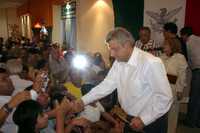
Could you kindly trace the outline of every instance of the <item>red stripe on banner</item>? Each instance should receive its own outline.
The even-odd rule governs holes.
[[[200,0],[187,0],[186,7],[186,13],[185,22],[185,26],[191,26],[193,29],[194,34],[199,35],[200,37],[200,19],[199,15],[200,11]]]

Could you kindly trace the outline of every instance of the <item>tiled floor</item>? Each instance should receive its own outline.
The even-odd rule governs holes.
[[[179,122],[178,126],[177,133],[200,133],[200,128],[191,128],[184,126],[182,122],[185,117],[185,115],[184,114],[180,114],[179,119],[180,119]]]
[[[180,125],[179,124],[177,133],[200,133],[200,128],[192,128],[186,127],[182,125]]]

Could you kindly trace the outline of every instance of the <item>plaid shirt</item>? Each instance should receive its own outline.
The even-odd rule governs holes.
[[[141,40],[137,40],[139,41],[136,41],[135,46],[138,48],[142,49],[142,50],[150,53],[154,55],[154,56],[158,56],[157,57],[161,55],[162,51],[160,46],[156,44],[154,40],[149,40],[149,42],[145,44],[142,43]]]

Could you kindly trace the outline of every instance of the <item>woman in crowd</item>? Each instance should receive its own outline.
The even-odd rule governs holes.
[[[164,53],[161,57],[162,61],[163,60],[166,70],[169,81],[171,86],[174,99],[174,103],[173,103],[171,108],[169,112],[168,123],[168,133],[176,133],[177,123],[178,119],[179,107],[179,99],[180,101],[183,95],[183,91],[186,86],[186,72],[188,65],[184,56],[184,55],[181,54],[181,45],[179,41],[175,38],[171,38],[166,40],[165,39],[164,46],[164,50],[163,48]]]
[[[39,133],[39,130],[46,127],[48,123],[48,116],[42,112],[42,106],[37,102],[32,100],[28,100],[23,102],[17,107],[17,108],[13,115],[13,120],[18,127],[18,133]]]

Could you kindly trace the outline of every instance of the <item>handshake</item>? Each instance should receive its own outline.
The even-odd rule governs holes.
[[[59,102],[55,102],[55,107],[58,112],[66,114],[66,113],[70,113],[71,114],[80,112],[84,110],[84,104],[82,100],[69,101],[65,96],[60,104],[57,103]]]

